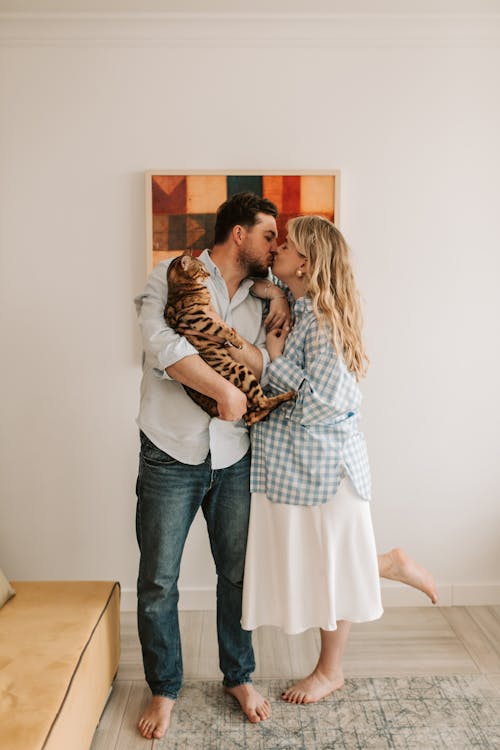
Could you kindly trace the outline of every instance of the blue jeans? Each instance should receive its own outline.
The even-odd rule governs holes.
[[[234,465],[220,470],[211,470],[210,453],[201,465],[183,464],[162,451],[141,432],[141,447],[137,491],[136,531],[140,552],[138,583],[138,624],[146,679],[153,694],[176,698],[182,682],[182,657],[177,607],[179,594],[177,585],[182,554],[187,534],[200,505],[207,525],[217,576],[217,625],[220,666],[227,688],[250,682],[255,663],[250,632],[242,630],[240,625],[244,566],[250,503],[249,481],[250,451]]]

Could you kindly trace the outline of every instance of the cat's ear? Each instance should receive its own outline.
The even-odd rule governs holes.
[[[181,256],[181,264],[183,271],[187,271],[190,265],[191,261],[191,255],[185,254]]]

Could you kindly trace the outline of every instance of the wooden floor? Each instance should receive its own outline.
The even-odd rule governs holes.
[[[450,607],[426,607],[417,608],[389,608],[378,622],[353,625],[344,661],[345,676],[451,675],[468,674],[484,674],[500,696],[500,606]],[[142,739],[136,729],[137,717],[149,698],[149,691],[144,682],[141,656],[134,613],[122,613],[122,653],[119,671],[111,696],[95,735],[91,750],[149,750],[154,743]],[[319,634],[311,630],[299,636],[287,636],[274,628],[261,628],[254,633],[254,645],[257,667],[254,678],[282,678],[284,682],[308,674],[314,665],[319,646]],[[211,611],[185,611],[180,613],[185,680],[219,679],[216,637],[215,613]]]

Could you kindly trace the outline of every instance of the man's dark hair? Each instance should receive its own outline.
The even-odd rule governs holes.
[[[256,217],[257,213],[264,213],[272,216],[276,218],[278,214],[278,210],[274,203],[251,192],[241,192],[235,194],[218,208],[216,216],[214,244],[219,244],[225,242],[228,238],[233,226],[240,225],[250,228],[254,226],[257,222]]]

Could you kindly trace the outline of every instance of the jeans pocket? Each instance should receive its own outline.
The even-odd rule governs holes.
[[[164,466],[179,463],[176,459],[163,451],[151,442],[143,432],[140,436],[141,440],[141,458],[148,464],[154,466]]]

